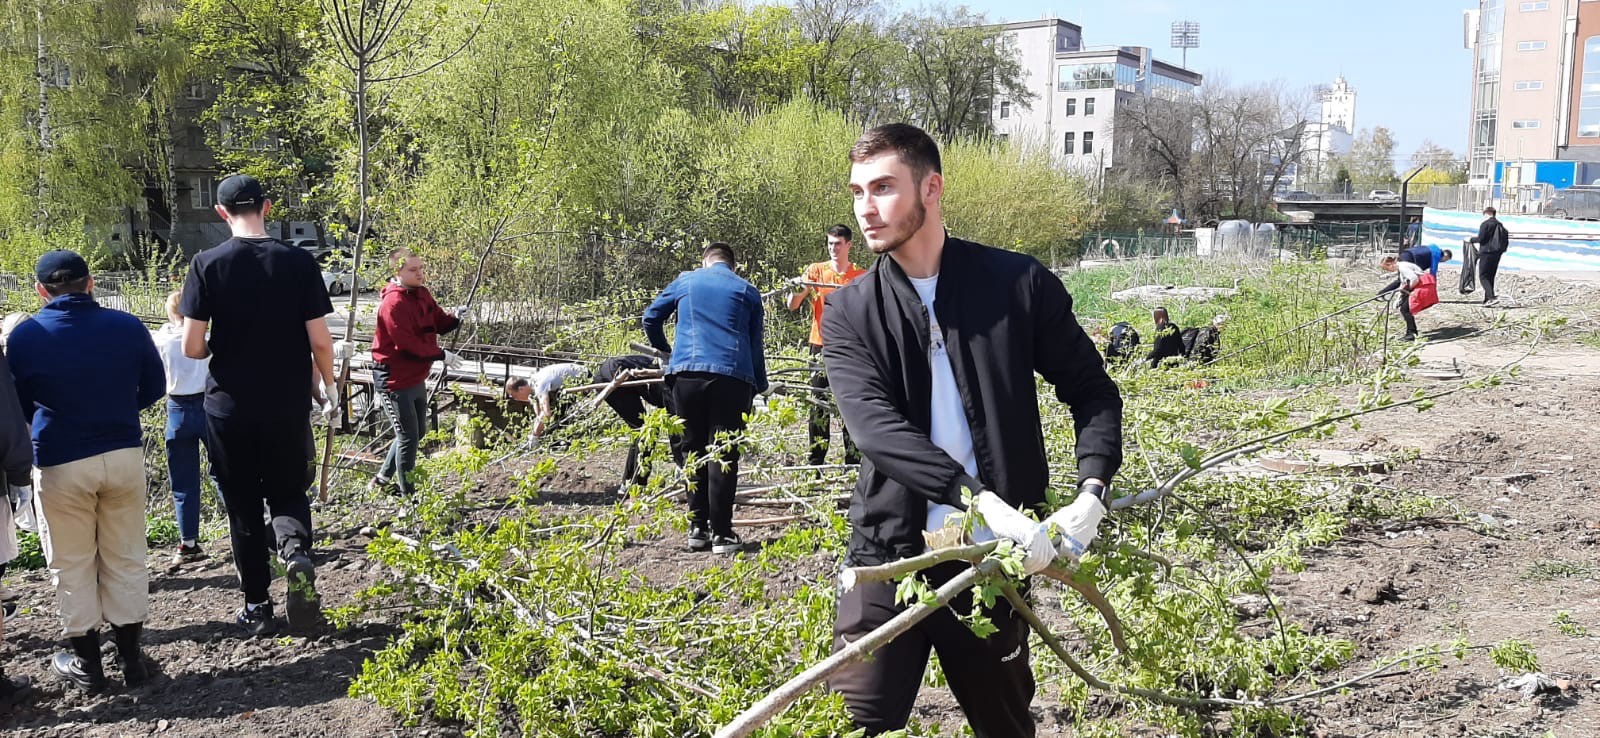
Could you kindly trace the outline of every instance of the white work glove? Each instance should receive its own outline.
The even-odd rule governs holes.
[[[460,321],[464,321],[468,319],[471,314],[472,310],[471,306],[467,305],[462,305],[454,308],[453,311],[454,317]]]
[[[1070,505],[1059,510],[1047,518],[1045,524],[1052,534],[1059,554],[1078,560],[1087,550],[1090,544],[1096,539],[1098,526],[1107,511],[1104,505],[1094,494],[1081,492]]]
[[[752,400],[751,411],[752,415],[759,415],[767,413],[770,409],[767,402],[767,396],[762,394],[756,394]]]
[[[13,518],[15,524],[19,529],[30,532],[37,532],[37,522],[33,502],[33,491],[31,485],[14,485],[9,487],[9,495],[15,503],[15,514]]]
[[[354,342],[347,340],[340,340],[333,343],[333,354],[335,362],[342,361],[354,355],[356,349]]]
[[[460,355],[448,350],[444,351],[445,356],[442,362],[445,366],[454,369],[460,366],[465,362]]]
[[[1031,575],[1046,568],[1057,558],[1057,552],[1044,525],[1034,521],[990,491],[985,490],[976,497],[972,506],[982,518],[984,524],[1000,538],[1010,540],[1024,552],[1024,573]]]
[[[314,398],[315,404],[315,409],[319,422],[326,423],[335,417],[337,410],[337,404],[327,394],[320,394]]]
[[[797,276],[786,280],[785,284],[791,286],[800,287],[806,281],[804,276]]]

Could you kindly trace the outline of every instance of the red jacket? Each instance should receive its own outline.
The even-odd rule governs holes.
[[[444,359],[445,353],[438,345],[437,336],[455,330],[460,324],[459,319],[440,308],[426,287],[406,288],[392,282],[382,289],[372,347],[372,355],[375,362],[387,368],[388,376],[385,388],[392,391],[408,388],[424,381],[433,362]]]

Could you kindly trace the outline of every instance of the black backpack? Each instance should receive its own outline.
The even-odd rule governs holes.
[[[1140,343],[1140,337],[1137,331],[1126,321],[1114,324],[1110,332],[1110,339],[1107,346],[1106,355],[1108,359],[1121,359],[1133,357]]]

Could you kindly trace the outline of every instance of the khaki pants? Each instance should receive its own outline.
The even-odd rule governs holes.
[[[146,566],[145,480],[142,449],[132,448],[113,451],[64,464],[39,468],[35,472],[36,498],[42,507],[41,543],[56,586],[64,637],[83,636],[104,622],[117,626],[144,622],[148,614],[148,572]]]

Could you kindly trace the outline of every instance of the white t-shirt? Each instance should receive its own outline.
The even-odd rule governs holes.
[[[168,322],[152,333],[152,337],[161,357],[166,376],[166,389],[169,396],[195,395],[205,392],[209,369],[209,359],[189,359],[182,350],[183,327]]]
[[[534,398],[561,389],[567,379],[588,374],[589,370],[586,366],[574,363],[564,363],[551,365],[538,369],[530,380]]]
[[[1421,267],[1411,262],[1399,261],[1396,264],[1398,274],[1403,283],[1408,287],[1414,286],[1420,279],[1424,271]]]
[[[928,313],[929,321],[929,362],[932,375],[930,436],[933,443],[962,466],[968,475],[978,478],[978,470],[971,432],[954,375],[952,365],[934,309],[938,275],[928,278],[910,279]],[[948,515],[960,512],[956,507],[936,503],[929,505],[925,529],[931,531],[942,528]],[[980,542],[993,539],[993,535],[985,527],[974,531],[974,539]]]

